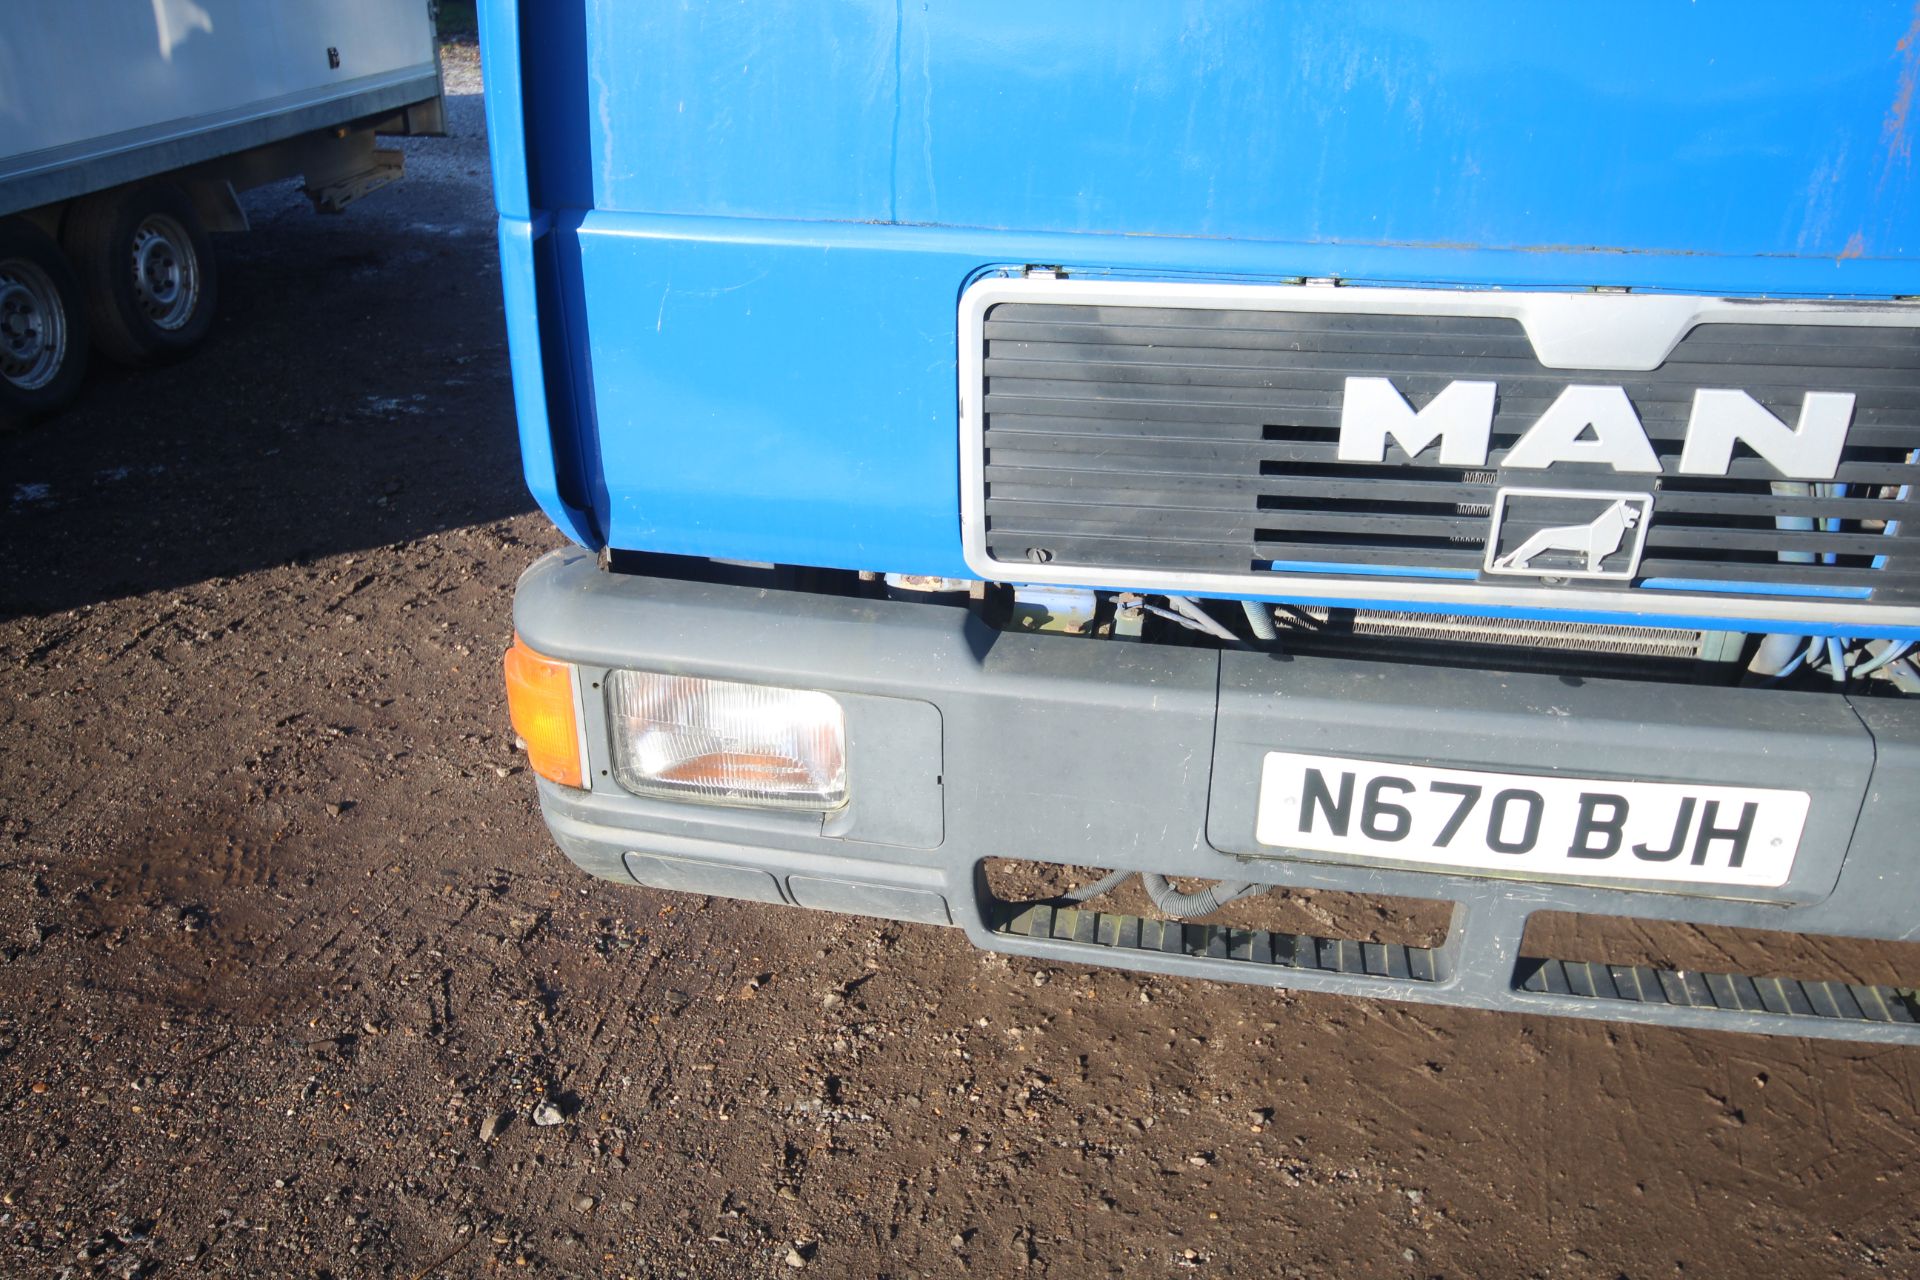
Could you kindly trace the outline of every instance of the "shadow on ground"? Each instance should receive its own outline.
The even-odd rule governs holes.
[[[215,239],[222,288],[219,321],[209,343],[184,363],[158,370],[125,371],[98,362],[81,403],[57,419],[0,439],[0,618],[53,614],[96,602],[418,537],[532,510],[520,476],[477,94],[451,100],[455,137],[409,142],[409,178],[332,219],[313,214],[289,188],[249,196],[252,233]]]

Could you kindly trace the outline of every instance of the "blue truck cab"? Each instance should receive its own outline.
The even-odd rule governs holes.
[[[1059,2],[624,5],[483,0],[480,10],[509,343],[527,484],[574,547],[540,559],[519,583],[507,684],[555,839],[586,872],[624,883],[959,927],[980,947],[1030,956],[1405,1000],[1857,1039],[1920,1040],[1912,993],[1892,986],[1591,963],[1526,952],[1525,923],[1538,910],[1885,939],[1920,933],[1919,535],[1906,514],[1920,448],[1920,230],[1914,158],[1920,25],[1909,4],[1862,2],[1830,22],[1783,4],[1604,5]],[[1279,885],[1451,903],[1445,939],[1426,947],[1221,924],[1229,903]],[[1081,869],[1049,897],[1005,893],[988,870],[1001,859]],[[1109,911],[1096,898],[1138,874],[1155,911]]]

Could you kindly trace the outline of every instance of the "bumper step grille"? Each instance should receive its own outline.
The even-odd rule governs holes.
[[[1740,974],[1685,972],[1637,966],[1524,958],[1520,962],[1518,990],[1599,1000],[1626,1001],[1751,1013],[1914,1025],[1920,1022],[1911,994],[1889,986],[1872,986],[1835,981],[1804,981],[1782,978],[1758,978]]]
[[[1372,976],[1430,983],[1445,976],[1437,949],[1244,929],[1053,906],[1046,903],[1010,904],[995,931],[1023,937],[1048,938],[1120,950],[1165,954],[1358,976]]]
[[[1086,949],[1088,963],[1123,963],[1126,954],[1144,957],[1174,956],[1220,964],[1220,977],[1253,978],[1253,971],[1268,970],[1275,985],[1290,985],[1288,974],[1310,973],[1341,980],[1347,994],[1364,995],[1367,980],[1382,980],[1402,987],[1447,982],[1451,956],[1446,946],[1430,948],[1279,933],[1056,906],[1047,902],[996,902],[987,919],[992,933],[1012,938],[1045,940]],[[1909,1036],[1920,1026],[1920,1007],[1913,992],[1890,986],[1661,969],[1522,956],[1515,962],[1511,991],[1525,995],[1584,1002],[1663,1006],[1725,1016],[1730,1030],[1749,1017],[1766,1019],[1770,1031],[1792,1032],[1795,1020],[1860,1023],[1902,1027]]]

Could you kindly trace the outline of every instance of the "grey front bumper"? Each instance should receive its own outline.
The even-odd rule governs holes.
[[[959,926],[981,947],[1058,959],[1417,1001],[1806,1035],[1920,1041],[1913,1004],[1887,988],[1566,963],[1519,954],[1527,916],[1543,909],[1889,939],[1920,937],[1920,866],[1911,837],[1920,824],[1920,707],[1898,701],[1457,670],[1114,643],[993,631],[959,608],[761,590],[605,573],[583,552],[547,555],[522,577],[514,609],[518,634],[537,651],[580,665],[589,789],[540,785],[543,811],[563,850],[587,871],[619,882]],[[1259,755],[1280,748],[1467,768],[1800,788],[1814,795],[1801,856],[1787,885],[1737,897],[1473,877],[1328,859],[1249,857]],[[847,708],[851,802],[826,817],[641,800],[611,781],[601,677],[617,666],[832,691]],[[980,867],[994,857],[1441,900],[1455,904],[1446,941],[1432,950],[1159,922],[995,901]]]

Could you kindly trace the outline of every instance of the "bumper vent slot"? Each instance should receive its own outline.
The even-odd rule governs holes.
[[[1175,957],[1212,963],[1218,976],[1294,986],[1314,974],[1321,985],[1355,995],[1368,995],[1368,982],[1399,986],[1392,993],[1408,999],[1414,988],[1450,981],[1454,957],[1447,947],[1430,948],[1295,935],[1029,903],[993,903],[987,921],[992,934],[1068,945],[1089,962],[1149,967],[1153,958]],[[1791,1034],[1829,1034],[1808,1024],[1879,1025],[1892,1037],[1910,1041],[1920,1029],[1920,1009],[1914,992],[1890,986],[1652,968],[1521,956],[1515,963],[1509,993],[1600,1011],[1598,1007],[1636,1005],[1703,1014],[1699,1024]],[[1527,1008],[1501,1000],[1500,1007]]]
[[[1911,993],[1887,986],[1658,969],[1647,967],[1530,958],[1521,960],[1516,987],[1522,991],[1603,1001],[1620,1001],[1699,1008],[1727,1012],[1912,1025],[1920,1022]]]
[[[1630,678],[1697,679],[1701,664],[1724,659],[1728,654],[1719,632],[1531,619],[1282,604],[1273,613],[1289,652],[1352,655],[1358,642],[1376,660],[1614,676]]]
[[[1118,913],[1055,907],[1047,903],[999,904],[993,931],[1014,936],[1051,939],[1127,952],[1145,952],[1364,977],[1386,978],[1426,983],[1444,980],[1448,975],[1444,953],[1438,948],[1329,938],[1142,917]]]
[[[1524,648],[1539,648],[1693,661],[1702,657],[1700,634],[1663,629],[1597,624],[1563,623],[1522,619],[1492,619],[1441,614],[1364,610],[1334,610],[1313,606],[1286,606],[1277,612],[1278,626],[1293,640],[1313,633],[1439,644],[1477,644]]]

